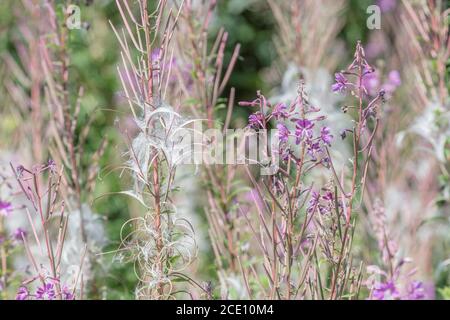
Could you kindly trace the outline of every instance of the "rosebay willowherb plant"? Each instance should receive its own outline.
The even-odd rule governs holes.
[[[225,52],[227,46],[229,34],[221,27],[210,45],[208,39],[215,10],[217,5],[217,1],[186,1],[181,12],[180,19],[178,26],[180,30],[186,30],[189,35],[187,42],[183,32],[179,32],[176,38],[179,57],[177,65],[179,85],[184,97],[183,105],[188,108],[195,118],[200,118],[209,130],[225,133],[231,126],[235,95],[235,89],[231,88],[227,99],[223,98],[226,87],[239,56],[240,44],[235,46],[228,61],[226,61]],[[213,248],[222,297],[229,297],[230,283],[239,271],[237,260],[240,232],[236,227],[235,220],[238,215],[235,203],[239,192],[244,188],[237,178],[239,171],[234,163],[226,165],[216,163],[211,165],[201,165],[202,182],[199,187],[203,188],[206,192],[206,197],[202,198],[207,221],[209,226],[208,231],[209,239],[211,239]],[[205,132],[203,138],[205,146],[210,142],[212,148],[220,143],[215,134],[209,137]],[[226,135],[225,140],[234,142],[235,136]],[[221,115],[222,108],[226,110],[226,115]],[[238,146],[238,150],[242,150],[242,146]],[[210,287],[209,281],[205,287]],[[199,15],[204,19],[198,20]]]
[[[63,183],[63,168],[58,168],[54,161],[50,160],[46,165],[35,165],[30,170],[23,166],[11,167],[16,177],[18,188],[29,203],[15,210],[27,216],[29,224],[27,232],[25,228],[18,231],[17,237],[22,243],[29,261],[30,268],[18,291],[16,299],[21,300],[33,299],[44,300],[51,300],[55,299],[70,300],[83,298],[82,269],[86,251],[79,257],[79,263],[67,269],[63,267],[62,258],[69,218],[65,213],[65,204],[60,195],[60,188]],[[47,178],[47,184],[42,180]],[[35,242],[33,247],[31,241]]]
[[[93,220],[100,221],[88,204],[90,200],[99,167],[98,165],[106,146],[106,138],[91,152],[87,151],[88,141],[92,136],[90,131],[95,117],[91,116],[85,120],[80,114],[83,102],[84,89],[75,80],[73,69],[70,32],[67,22],[75,13],[72,5],[76,2],[68,0],[58,4],[53,1],[43,1],[39,2],[29,1],[17,2],[12,5],[18,16],[20,35],[14,42],[18,54],[20,58],[20,63],[16,63],[12,55],[5,55],[4,59],[10,71],[7,88],[14,104],[9,108],[20,110],[19,115],[22,121],[21,131],[30,133],[28,137],[22,137],[22,143],[28,139],[29,147],[32,151],[32,163],[39,163],[49,155],[55,162],[64,164],[67,183],[61,186],[60,192],[66,203],[66,211],[78,214],[78,227],[69,226],[67,237],[71,239],[72,249],[76,256],[83,253],[85,243],[89,244],[85,267],[87,272],[84,279],[86,283],[93,279],[94,267],[100,262],[96,254],[105,241],[96,241],[90,242],[92,234],[88,235],[86,224]],[[64,263],[73,264],[69,255],[64,258]],[[27,157],[28,150],[21,150],[23,159]],[[99,224],[97,230],[103,231],[103,226]],[[84,159],[88,153],[89,163]],[[22,14],[25,9],[26,15]]]
[[[75,82],[75,75],[71,70],[73,66],[70,44],[70,30],[67,22],[75,12],[72,6],[73,1],[64,1],[64,5],[60,8],[54,3],[47,3],[45,7],[50,11],[52,29],[43,41],[40,54],[43,58],[41,63],[45,82],[44,90],[45,94],[45,103],[48,109],[49,119],[49,134],[48,148],[52,159],[59,163],[65,164],[67,185],[62,190],[66,199],[67,210],[78,215],[77,220],[78,230],[69,226],[68,236],[71,240],[72,248],[78,255],[82,253],[86,243],[88,250],[85,265],[86,271],[85,280],[95,287],[95,283],[91,281],[94,275],[94,268],[101,263],[98,253],[105,241],[96,241],[96,235],[103,233],[103,227],[99,218],[93,213],[89,204],[92,200],[92,194],[99,169],[99,162],[103,155],[107,142],[106,138],[102,139],[93,151],[88,151],[88,139],[92,138],[91,131],[96,113],[85,117],[80,116],[81,106],[84,102],[84,87]],[[97,228],[92,229],[92,220],[97,220]],[[70,255],[65,259],[70,264]],[[87,291],[95,288],[86,287]],[[85,161],[87,155],[90,161]]]
[[[448,158],[446,154],[449,133],[448,92],[448,72],[444,71],[449,56],[448,19],[448,12],[443,1],[398,1],[396,7],[386,17],[386,26],[378,32],[384,34],[384,56],[389,58],[401,75],[401,87],[397,88],[381,116],[383,120],[375,138],[376,152],[374,156],[375,164],[368,176],[368,190],[365,203],[369,213],[374,211],[372,204],[376,198],[380,198],[385,211],[392,239],[398,243],[401,255],[411,257],[421,279],[427,282],[434,282],[437,277],[448,277],[445,261],[438,261],[435,257],[445,255],[441,244],[449,240],[447,227],[437,223],[438,219],[448,219]],[[379,51],[375,41],[371,47],[375,53]],[[395,82],[400,83],[400,78],[393,72]],[[373,83],[382,82],[373,75]],[[392,81],[388,81],[387,90],[391,87]],[[412,263],[403,267],[408,270]],[[389,40],[393,40],[392,49]],[[401,199],[412,199],[405,202]]]
[[[288,299],[299,298],[328,299],[357,298],[362,282],[362,263],[355,263],[351,253],[353,234],[363,191],[372,148],[373,137],[377,127],[376,111],[383,99],[384,91],[366,104],[367,89],[363,86],[363,78],[375,70],[366,62],[363,47],[358,42],[353,62],[349,67],[336,75],[336,81],[332,89],[336,92],[348,92],[357,99],[356,106],[346,107],[344,111],[355,113],[354,126],[342,132],[342,138],[352,135],[354,153],[350,163],[350,175],[347,168],[335,168],[329,149],[334,138],[330,133],[330,128],[320,124],[325,118],[318,107],[310,104],[302,83],[299,87],[297,98],[288,105],[281,103],[272,106],[261,93],[255,101],[239,103],[244,106],[256,107],[260,110],[249,116],[249,126],[255,129],[268,129],[271,122],[277,127],[280,144],[277,149],[267,149],[267,153],[277,152],[283,161],[277,174],[261,178],[259,183],[248,168],[247,172],[255,188],[253,197],[257,211],[254,218],[250,212],[241,211],[254,235],[254,239],[260,251],[261,260],[252,252],[253,248],[240,254],[242,265],[251,264],[249,269],[241,267],[242,277],[248,297]],[[312,172],[324,168],[325,184],[319,180],[311,181]],[[290,130],[286,123],[295,123],[295,129]],[[257,223],[261,225],[260,229],[253,227]]]
[[[398,245],[391,238],[385,213],[381,201],[377,200],[374,204],[373,212],[371,212],[371,220],[378,244],[379,249],[382,257],[383,267],[375,266],[377,265],[368,266],[368,273],[372,275],[366,280],[366,284],[370,290],[369,299],[381,300],[398,299],[417,300],[427,298],[428,293],[423,283],[412,278],[417,269],[408,270],[406,264],[412,261],[408,258],[401,258],[399,255]]]
[[[338,136],[340,131],[346,128],[346,124],[351,121],[351,117],[343,112],[337,107],[343,98],[329,90],[333,80],[333,73],[336,69],[339,62],[338,53],[344,51],[343,44],[337,36],[344,25],[344,17],[342,13],[346,9],[347,1],[334,1],[330,4],[326,1],[268,1],[273,15],[277,22],[278,27],[274,41],[274,45],[278,53],[280,64],[273,63],[267,80],[270,81],[274,75],[279,74],[276,78],[276,87],[269,99],[270,103],[287,102],[294,100],[297,94],[297,81],[299,77],[304,79],[310,102],[314,105],[319,105],[333,136]],[[346,142],[339,139],[335,141],[331,151],[335,164],[341,166],[351,154],[351,150]],[[292,124],[287,123],[287,127],[291,130]],[[287,32],[287,30],[294,30],[297,32]],[[327,10],[322,10],[326,6]],[[328,21],[324,25],[323,21]]]
[[[139,284],[135,291],[137,299],[168,299],[183,293],[191,294],[182,288],[175,287],[173,280],[184,280],[203,290],[203,288],[182,271],[196,258],[196,246],[193,227],[188,220],[178,215],[176,204],[172,203],[173,185],[178,163],[185,155],[174,156],[176,148],[182,138],[177,135],[177,131],[189,125],[192,121],[185,120],[177,113],[176,109],[165,102],[173,98],[168,90],[172,65],[171,42],[183,4],[175,14],[166,1],[159,1],[155,8],[149,8],[146,1],[138,1],[137,19],[127,1],[117,1],[117,6],[121,14],[126,31],[122,30],[122,35],[112,26],[121,46],[124,73],[119,73],[125,95],[138,130],[137,136],[133,139],[126,133],[129,142],[127,154],[128,160],[124,168],[129,170],[134,181],[132,190],[123,192],[137,200],[144,207],[143,215],[129,220],[123,227],[121,237],[122,243],[119,253],[120,257],[125,257],[134,261]],[[130,226],[132,231],[126,230]]]
[[[11,232],[7,232],[9,231],[6,225],[11,216],[14,212],[15,207],[12,202],[14,191],[14,186],[12,185],[11,176],[5,172],[9,172],[2,165],[0,176],[0,257],[1,261],[0,292],[2,299],[8,299],[11,292],[12,284],[20,280],[17,274],[11,266],[12,262],[12,256],[20,246],[22,239],[22,233],[26,234],[26,230],[20,227]]]
[[[440,244],[449,240],[448,235],[448,227],[432,223],[437,219],[448,219],[450,204],[450,159],[449,155],[450,145],[450,97],[448,61],[450,56],[449,16],[448,1],[432,1],[412,3],[403,0],[400,12],[403,36],[396,37],[396,46],[401,47],[406,55],[402,55],[403,71],[406,75],[408,91],[416,93],[412,96],[408,95],[405,103],[414,110],[409,116],[407,127],[397,135],[402,152],[408,155],[408,170],[404,174],[421,182],[414,189],[418,200],[416,206],[410,206],[409,215],[405,223],[411,231],[410,237],[401,239],[408,255],[413,258],[421,274],[426,280],[434,283],[439,278],[448,278],[447,259],[443,261],[436,261],[435,256],[447,255]],[[415,148],[407,154],[408,149],[403,148],[411,144],[420,145],[421,149]],[[423,168],[420,176],[414,176],[415,166]],[[428,156],[420,161],[417,155],[423,155],[423,149]],[[422,240],[418,244],[417,237]]]

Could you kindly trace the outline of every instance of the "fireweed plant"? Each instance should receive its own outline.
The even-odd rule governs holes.
[[[15,236],[16,240],[21,242],[26,252],[30,267],[26,273],[26,277],[23,281],[17,293],[16,300],[23,300],[33,299],[40,300],[70,300],[83,298],[82,273],[83,262],[86,254],[86,247],[77,266],[71,266],[71,270],[62,270],[62,257],[69,218],[65,212],[65,204],[60,195],[60,187],[63,182],[63,168],[58,168],[53,160],[44,165],[36,165],[29,169],[22,166],[15,167],[11,166],[17,181],[18,188],[27,200],[27,204],[20,208],[15,208],[16,214],[23,214],[27,216],[29,224],[27,228],[21,228],[16,231]],[[35,241],[36,251],[32,247],[30,241]],[[42,182],[46,177],[47,183]]]
[[[212,45],[208,47],[208,37],[210,33],[210,26],[217,1],[203,2],[185,1],[178,26],[180,30],[188,30],[189,37],[188,42],[180,31],[177,36],[177,46],[181,63],[177,63],[178,84],[184,97],[183,104],[197,119],[201,119],[207,129],[216,129],[223,133],[230,128],[232,118],[235,96],[235,89],[231,88],[227,99],[223,98],[226,87],[239,56],[240,44],[235,45],[228,63],[225,59],[225,52],[229,35],[222,27],[213,38]],[[201,166],[202,186],[206,191],[206,204],[203,204],[208,224],[208,233],[217,266],[217,274],[220,284],[220,296],[224,298],[230,297],[234,279],[239,272],[237,258],[240,239],[240,233],[236,228],[237,218],[239,214],[236,207],[236,200],[239,194],[246,189],[243,181],[236,178],[239,173],[235,164],[224,165],[216,164]],[[208,136],[205,131],[203,138],[203,145],[210,143],[213,148],[217,144],[216,135]],[[211,299],[213,289],[209,280],[203,285]],[[223,118],[220,113],[222,109],[226,109],[226,114]],[[205,19],[198,21],[198,12]],[[236,137],[227,135],[228,142]],[[186,65],[190,72],[186,76]],[[193,64],[186,63],[191,60]],[[244,146],[238,146],[239,150]]]
[[[2,197],[0,200],[0,256],[1,262],[0,287],[1,299],[7,299],[7,289],[12,282],[17,281],[17,277],[10,266],[11,260],[10,258],[21,244],[22,238],[22,233],[26,234],[26,231],[22,228],[18,228],[10,234],[6,227],[6,221],[14,212],[14,207],[11,201],[12,201],[13,187],[10,180],[10,177],[4,174],[0,174],[0,190],[2,190]]]
[[[402,247],[407,247],[407,254],[413,258],[415,264],[420,270],[420,274],[426,281],[430,281],[429,285],[437,279],[448,279],[448,260],[442,261],[436,261],[432,256],[439,255],[444,249],[439,245],[448,242],[448,231],[434,224],[435,219],[448,219],[450,192],[449,185],[450,155],[450,116],[449,71],[448,66],[450,54],[449,17],[448,3],[436,1],[413,3],[403,0],[400,13],[404,37],[397,37],[397,46],[406,48],[405,54],[404,73],[409,77],[407,83],[409,90],[416,92],[415,98],[408,101],[415,112],[410,115],[410,121],[407,128],[398,134],[398,138],[402,146],[419,143],[429,156],[421,163],[425,168],[423,177],[417,177],[418,181],[417,192],[420,196],[421,208],[416,209],[408,220],[412,220],[412,230],[410,239],[402,239],[407,243],[402,243]],[[414,163],[415,156],[418,152],[410,156],[409,163]],[[415,240],[419,235],[422,240],[419,247]],[[430,289],[428,297],[433,298],[435,293]],[[417,224],[423,227],[413,229]]]
[[[70,47],[70,31],[66,22],[75,13],[71,7],[74,1],[65,1],[63,6],[59,7],[52,3],[47,4],[52,27],[41,47],[42,65],[43,75],[45,79],[44,95],[49,117],[49,154],[56,163],[64,164],[67,183],[62,191],[66,200],[66,205],[69,212],[74,214],[72,218],[72,226],[78,226],[79,230],[73,230],[68,234],[72,250],[75,256],[82,254],[86,243],[88,249],[85,264],[85,280],[90,282],[89,285],[95,286],[95,283],[91,282],[94,276],[94,268],[101,264],[99,253],[106,241],[102,236],[104,232],[102,222],[92,210],[89,204],[92,200],[91,194],[94,189],[99,167],[99,162],[106,148],[107,140],[103,138],[95,149],[89,153],[86,149],[88,139],[92,138],[91,131],[97,113],[84,117],[80,116],[81,106],[83,102],[84,90],[82,85],[74,84],[74,73],[70,71],[73,66],[71,60],[72,53]],[[96,290],[95,288],[87,287],[85,291]],[[65,260],[70,260],[70,256],[65,256]],[[85,161],[87,154],[89,161]]]
[[[278,26],[274,41],[274,45],[278,53],[279,61],[272,64],[266,80],[270,83],[275,82],[275,88],[270,96],[269,101],[274,104],[281,102],[287,103],[297,96],[297,84],[299,76],[304,80],[310,101],[315,105],[321,106],[321,111],[326,117],[326,122],[334,136],[339,136],[340,131],[344,129],[351,118],[348,114],[344,113],[337,107],[343,100],[343,95],[335,94],[329,90],[334,78],[333,76],[339,62],[336,54],[342,50],[337,36],[344,25],[342,13],[346,6],[347,1],[334,1],[330,4],[325,1],[267,1]],[[350,155],[351,151],[347,142],[337,139],[334,144],[332,152],[335,165],[341,166]],[[286,124],[290,129],[295,126],[291,123]],[[323,25],[320,21],[327,21],[327,26]],[[296,30],[295,34],[286,30]],[[321,10],[326,5],[327,10]]]
[[[416,2],[398,1],[386,15],[386,27],[377,33],[381,38],[370,40],[367,50],[369,56],[383,55],[390,58],[385,67],[395,66],[395,70],[390,72],[383,84],[381,74],[373,74],[367,85],[372,83],[377,87],[381,85],[386,87],[386,95],[391,96],[381,115],[382,121],[374,140],[376,147],[373,159],[373,164],[367,178],[367,190],[364,201],[369,217],[378,215],[374,204],[380,201],[386,216],[385,223],[392,242],[397,243],[399,250],[394,250],[396,261],[411,261],[402,265],[401,273],[415,272],[415,278],[421,280],[428,300],[435,297],[434,286],[435,280],[448,278],[448,268],[445,262],[434,259],[444,253],[448,235],[446,228],[435,222],[448,217],[448,156],[446,159],[447,141],[449,136],[448,115],[448,72],[445,67],[449,58],[448,13],[443,2],[439,1]],[[369,263],[372,258],[368,256],[363,259],[369,264],[377,264],[386,274],[389,270],[382,259]],[[396,288],[409,284],[405,277],[393,282]],[[401,77],[402,87],[396,87],[394,83],[399,83]],[[406,202],[398,199],[415,199]],[[394,40],[393,46],[389,45],[390,39]],[[371,221],[370,231],[375,228]]]
[[[380,200],[375,202],[373,211],[371,216],[371,220],[381,255],[381,260],[383,263],[383,267],[372,265],[367,267],[369,277],[365,282],[370,291],[369,299],[380,300],[392,300],[396,299],[417,300],[427,298],[426,288],[422,282],[414,279],[414,275],[417,270],[413,268],[409,270],[405,268],[407,264],[413,262],[408,258],[403,258],[399,257],[397,243],[392,239],[387,226],[385,211]]]
[[[173,52],[171,42],[183,5],[177,10],[173,11],[165,1],[159,1],[155,9],[149,8],[146,1],[137,1],[138,16],[134,14],[127,1],[117,1],[117,6],[120,12],[126,30],[119,31],[112,25],[121,47],[124,72],[119,74],[125,96],[138,129],[137,137],[132,138],[125,132],[126,138],[129,142],[126,154],[128,160],[123,167],[131,173],[133,180],[133,189],[121,193],[133,197],[143,207],[143,215],[132,218],[123,226],[121,233],[121,246],[118,250],[116,257],[133,262],[139,282],[136,291],[136,299],[170,299],[183,294],[190,295],[193,289],[187,291],[184,287],[175,286],[176,283],[185,282],[203,291],[203,287],[183,272],[188,265],[195,259],[197,251],[194,231],[190,222],[177,214],[177,207],[172,201],[172,195],[175,191],[174,182],[178,163],[183,159],[185,155],[174,156],[174,150],[180,142],[178,131],[188,126],[194,120],[186,120],[173,107],[165,102],[172,95],[168,90],[172,65],[171,61]]]
[[[437,201],[439,207],[444,207],[448,204],[450,197],[449,183],[450,179],[449,173],[450,127],[450,98],[448,82],[448,61],[450,57],[449,19],[450,15],[449,11],[441,2],[436,3],[432,1],[415,5],[402,0],[404,8],[402,14],[402,23],[404,30],[411,42],[407,47],[408,70],[422,81],[411,83],[411,87],[418,92],[418,98],[414,103],[420,105],[416,107],[421,112],[415,118],[405,134],[415,134],[427,142],[432,153],[439,164],[440,178],[440,195]],[[422,45],[427,41],[432,39],[432,44]],[[420,15],[416,12],[427,12],[427,15]],[[397,46],[404,45],[400,38]],[[425,130],[424,125],[429,125]]]
[[[12,108],[19,106],[19,115],[23,122],[23,132],[29,132],[31,138],[29,142],[32,153],[32,163],[40,163],[48,156],[66,168],[63,172],[68,183],[61,186],[60,192],[65,201],[66,212],[74,213],[67,237],[72,252],[63,256],[63,263],[72,264],[76,262],[70,259],[82,255],[86,243],[88,247],[84,279],[86,283],[94,278],[94,268],[101,263],[97,254],[106,241],[101,221],[93,212],[89,204],[94,188],[100,161],[106,146],[106,139],[103,139],[93,152],[87,150],[88,141],[91,137],[91,128],[96,117],[94,113],[86,119],[81,115],[84,93],[84,87],[75,82],[76,75],[73,71],[71,41],[71,34],[67,22],[75,13],[71,5],[79,2],[69,0],[58,3],[46,0],[39,3],[27,0],[13,6],[16,11],[22,10],[27,13],[18,15],[19,27],[21,36],[13,42],[20,58],[20,63],[16,63],[12,56],[3,56],[11,76],[7,84],[9,94],[15,104]],[[88,286],[85,291],[91,291]]]
[[[320,108],[309,103],[303,84],[299,86],[297,98],[288,105],[280,103],[272,106],[260,92],[256,100],[249,102],[241,102],[240,105],[259,109],[249,117],[249,127],[256,129],[268,129],[272,121],[278,130],[279,148],[274,150],[267,149],[268,153],[278,152],[283,161],[277,174],[257,180],[248,168],[246,170],[256,190],[255,197],[258,218],[251,217],[249,212],[241,211],[252,230],[263,259],[245,262],[251,265],[250,272],[242,268],[242,276],[249,298],[293,299],[297,298],[328,299],[357,298],[362,284],[363,265],[354,261],[351,252],[353,234],[371,154],[373,137],[377,127],[377,110],[383,101],[384,91],[379,92],[376,97],[366,102],[367,91],[363,84],[364,77],[375,71],[365,59],[363,47],[358,41],[353,61],[347,69],[336,74],[336,83],[331,87],[334,92],[349,93],[356,101],[356,105],[343,108],[345,112],[355,113],[354,126],[342,132],[341,138],[352,137],[354,154],[350,161],[350,174],[347,168],[335,168],[329,152],[334,138],[330,133],[330,128],[320,124],[326,118],[320,114]],[[329,177],[328,182],[318,186],[316,181],[307,181],[312,171],[324,167]],[[286,122],[294,122],[295,129],[289,130]],[[261,225],[260,229],[253,227],[256,221]]]

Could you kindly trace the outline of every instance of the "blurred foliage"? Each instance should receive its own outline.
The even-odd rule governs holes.
[[[438,291],[442,298],[442,299],[446,300],[450,300],[450,287],[445,287],[438,290]]]

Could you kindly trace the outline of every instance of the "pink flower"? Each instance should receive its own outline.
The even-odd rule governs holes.
[[[345,91],[350,83],[348,81],[344,75],[345,74],[340,73],[336,73],[335,76],[335,84],[332,85],[332,91],[335,92],[341,92]]]
[[[295,133],[296,139],[296,144],[299,144],[301,140],[306,139],[311,139],[313,135],[313,131],[312,130],[314,126],[313,122],[307,119],[298,119],[296,123],[296,129]]]
[[[386,91],[386,93],[391,94],[401,85],[401,78],[399,73],[397,70],[393,70],[389,73],[387,81],[383,84],[382,89]]]
[[[331,144],[333,137],[330,132],[330,128],[326,127],[322,127],[321,130],[321,139],[325,145],[331,146]]]
[[[401,296],[393,281],[389,281],[385,283],[382,282],[376,283],[374,288],[373,291],[373,299],[378,300],[392,300],[399,299],[402,297]]]
[[[54,285],[51,283],[47,283],[37,289],[36,294],[36,299],[43,300],[54,300],[56,296],[54,288]]]
[[[288,141],[290,132],[289,131],[285,125],[281,123],[277,123],[278,135],[281,142],[286,142]]]
[[[74,300],[74,296],[70,290],[65,284],[62,289],[62,294],[63,300]]]
[[[8,217],[11,212],[13,211],[12,204],[8,202],[0,200],[0,215],[5,216],[3,217]]]
[[[380,87],[380,80],[378,72],[374,71],[376,72],[370,72],[364,75],[362,85],[363,83],[363,87],[367,90],[367,92],[370,96],[374,96],[377,94]]]
[[[381,12],[387,12],[391,11],[395,9],[397,5],[397,0],[378,0],[377,3],[381,10]]]
[[[17,241],[23,241],[23,238],[26,237],[27,233],[25,230],[19,227],[14,232],[12,236]]]
[[[407,299],[410,300],[418,300],[425,299],[426,295],[425,294],[425,290],[422,282],[418,281],[414,281],[410,283],[408,289],[408,294]]]
[[[28,288],[21,286],[23,287],[20,287],[18,291],[16,296],[16,300],[26,300],[28,298],[29,294],[28,290],[26,289]]]
[[[276,119],[284,118],[282,119],[284,119],[288,117],[287,108],[287,106],[283,103],[277,103],[273,109],[272,114]]]
[[[255,113],[250,115],[249,118],[249,126],[254,129],[263,128],[264,126],[263,121],[264,123],[264,115],[259,111]]]
[[[314,211],[317,207],[319,203],[320,198],[320,194],[317,192],[313,190],[311,193],[311,197],[308,203],[307,212],[310,213]]]

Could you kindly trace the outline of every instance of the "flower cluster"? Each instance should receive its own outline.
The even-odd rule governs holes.
[[[310,161],[328,166],[328,158],[325,151],[326,146],[331,146],[333,136],[329,127],[320,125],[320,122],[324,120],[325,116],[312,116],[321,111],[318,107],[311,106],[301,84],[299,89],[297,98],[288,106],[284,103],[280,102],[272,106],[262,94],[258,91],[257,99],[249,102],[239,102],[241,106],[259,107],[259,111],[253,113],[249,116],[248,127],[256,130],[263,129],[267,130],[271,121],[274,121],[280,143],[278,151],[284,161],[290,160],[299,163],[305,161],[303,153],[307,154]],[[295,145],[300,146],[300,152],[296,152]]]
[[[387,96],[391,96],[395,91],[401,84],[401,79],[400,74],[397,70],[393,70],[389,72],[389,73],[386,79],[382,83],[382,77],[378,71],[371,72],[366,75],[363,79],[363,85],[368,95],[372,97],[376,96],[379,91],[383,90]]]
[[[399,74],[396,70],[391,72],[387,81],[381,85],[377,71],[368,63],[365,57],[365,52],[360,42],[358,42],[356,48],[354,59],[350,65],[344,70],[335,74],[335,82],[332,86],[332,91],[336,93],[350,93],[353,97],[357,98],[359,102],[357,106],[345,106],[341,108],[345,113],[351,109],[357,112],[358,121],[356,123],[356,128],[352,129],[345,129],[340,132],[341,138],[345,139],[348,133],[355,135],[355,141],[358,145],[361,141],[361,137],[367,128],[367,122],[371,119],[378,123],[377,112],[380,104],[384,103],[386,96],[390,96],[401,83]],[[366,151],[373,140],[369,140],[369,143],[362,149]],[[373,137],[374,132],[368,134]]]
[[[72,289],[63,284],[62,278],[69,279],[65,277],[66,269],[61,263],[63,254],[67,251],[68,246],[64,245],[68,228],[68,217],[65,213],[64,201],[58,192],[62,178],[62,171],[52,159],[44,164],[37,164],[29,168],[22,166],[12,167],[18,186],[28,201],[28,205],[23,205],[20,209],[27,209],[29,227],[39,247],[44,242],[47,250],[34,250],[30,241],[25,241],[28,231],[20,227],[13,231],[7,241],[7,245],[11,247],[20,243],[24,248],[30,263],[34,268],[28,279],[24,279],[16,295],[16,300],[73,300],[79,277],[70,280],[72,284]],[[51,225],[56,218],[60,226],[60,233],[55,240],[50,231]],[[81,258],[79,276],[81,273],[84,253]],[[43,205],[44,194],[47,202]],[[37,219],[31,218],[34,213]],[[6,208],[12,208],[9,204]],[[14,210],[19,209],[16,205]]]
[[[411,280],[409,276],[403,277],[406,279],[401,279],[400,274],[400,270],[402,263],[400,263],[396,268],[394,276],[392,277],[375,267],[372,267],[372,272],[383,278],[383,280],[373,280],[368,286],[371,291],[370,299],[377,300],[417,300],[428,299],[424,285],[421,281]]]
[[[383,79],[378,70],[376,70],[369,65],[365,59],[364,50],[360,46],[360,58],[363,60],[358,63],[357,58],[348,69],[335,74],[335,82],[332,86],[332,91],[336,93],[343,93],[349,90],[355,90],[362,89],[362,94],[363,98],[368,99],[375,97],[381,92],[385,95],[391,96],[402,83],[400,73],[396,70],[390,71],[386,79]],[[355,73],[353,69],[357,68],[358,65],[363,67],[361,74]],[[347,78],[352,75],[359,79],[353,82]]]
[[[344,74],[341,72],[335,74],[335,82],[332,86],[333,93],[334,92],[343,92],[353,85],[352,83],[348,81]]]
[[[310,199],[308,203],[307,210],[308,213],[312,213],[316,211],[317,209],[322,214],[326,214],[331,212],[331,211],[334,207],[335,203],[335,199],[334,195],[330,190],[326,189],[325,189],[323,194],[314,190],[311,191],[311,194]]]
[[[381,255],[382,260],[386,271],[377,266],[369,266],[368,271],[371,275],[368,280],[367,285],[371,292],[371,298],[377,300],[401,300],[399,299],[416,300],[426,298],[424,286],[422,282],[411,279],[414,271],[405,272],[404,265],[412,260],[407,258],[403,259],[397,259],[398,254],[397,245],[391,238],[387,226],[387,221],[384,208],[380,200],[376,200],[374,204],[374,208],[370,217]]]
[[[28,288],[24,285],[20,287],[16,295],[16,300],[28,300],[32,299],[37,300],[54,300],[59,298],[56,293],[55,282],[53,281],[49,281],[44,283],[36,289],[34,294],[30,292]],[[61,290],[61,300],[74,300],[74,295],[71,291],[68,286],[64,285]]]

